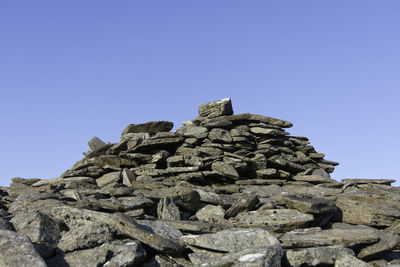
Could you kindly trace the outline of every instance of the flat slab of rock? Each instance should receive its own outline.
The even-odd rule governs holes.
[[[342,183],[362,184],[378,184],[391,185],[391,184],[396,182],[396,180],[392,179],[342,179]]]
[[[358,259],[354,256],[353,256],[346,254],[342,254],[336,259],[334,267],[371,267],[371,265],[363,261]]]
[[[304,227],[313,222],[314,218],[312,214],[306,214],[294,209],[264,209],[266,210],[258,209],[260,210],[239,213],[236,217],[229,219],[236,227],[262,227],[275,232],[282,232]]]
[[[329,264],[333,265],[340,256],[344,254],[355,256],[353,250],[347,248],[334,246],[327,246],[325,247],[309,248],[297,250],[288,250],[285,254],[284,259],[288,265],[293,267],[310,266],[316,266],[324,264],[328,265]]]
[[[239,178],[239,174],[238,173],[233,166],[227,163],[219,161],[217,161],[212,164],[211,169],[219,173],[224,176],[234,179],[238,179]]]
[[[280,199],[282,199],[285,203],[287,207],[292,209],[296,209],[302,212],[313,214],[329,213],[334,212],[335,212],[337,208],[336,207],[334,201],[326,199],[320,198],[312,198],[297,196],[281,196]]]
[[[168,121],[152,121],[148,122],[139,124],[131,124],[126,127],[122,133],[122,135],[124,135],[128,133],[150,133],[165,132],[169,132],[173,127],[173,123]]]
[[[347,195],[342,195],[337,199],[336,204],[342,211],[342,221],[346,223],[357,224],[363,224],[369,226],[387,227],[392,225],[400,220],[400,204],[396,201],[382,197],[376,197],[363,195],[345,194]]]
[[[41,256],[37,253],[34,247],[29,238],[25,235],[21,234],[11,231],[4,230],[0,230],[0,266],[15,267],[45,267],[47,266],[45,262]]]
[[[241,113],[243,114],[238,114],[234,115],[226,116],[221,117],[221,119],[229,121],[247,121],[260,123],[264,123],[268,125],[271,125],[280,127],[285,128],[289,128],[293,126],[294,125],[290,122],[279,119],[273,118],[271,117],[254,114],[248,113]]]
[[[199,106],[198,111],[200,116],[205,117],[211,118],[220,116],[225,115],[231,115],[233,114],[233,110],[231,100],[230,98],[224,98],[224,99],[213,101],[203,104]]]
[[[285,233],[280,239],[284,248],[302,248],[324,246],[342,246],[349,247],[358,244],[370,244],[378,241],[379,238],[374,231],[361,229],[337,229],[319,230],[321,229],[311,230],[307,229],[305,230],[297,230]]]
[[[338,182],[330,178],[323,177],[318,175],[297,175],[293,177],[294,180],[299,181],[308,182],[316,184],[325,183],[338,183]]]

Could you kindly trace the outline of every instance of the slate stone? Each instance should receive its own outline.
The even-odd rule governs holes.
[[[233,110],[231,100],[230,98],[225,98],[223,99],[210,102],[200,105],[198,111],[200,116],[205,117],[211,118],[220,116],[225,115],[229,115],[233,114]]]
[[[209,132],[208,137],[212,142],[219,143],[231,143],[232,141],[232,137],[230,134],[230,132],[224,129],[220,128],[214,128]]]
[[[395,183],[397,181],[393,179],[342,179],[342,183],[360,184],[378,184],[391,185],[391,183]]]
[[[177,130],[177,134],[178,133],[185,137],[192,137],[198,139],[203,139],[207,137],[209,133],[207,128],[198,126],[183,126]]]
[[[159,202],[157,209],[158,218],[160,219],[169,220],[180,220],[180,214],[178,206],[174,203],[173,199],[169,197],[162,198]]]
[[[214,223],[218,223],[222,221],[224,221],[225,211],[221,206],[207,205],[197,211],[195,215],[200,220],[209,222]]]
[[[136,241],[126,240],[127,241],[108,243],[103,246],[110,251],[112,255],[111,259],[104,263],[103,267],[120,267],[139,266],[145,259],[146,255],[146,251],[142,247],[140,242]]]
[[[297,230],[285,233],[282,237],[279,238],[284,248],[302,248],[322,246],[343,246],[348,247],[356,245],[365,245],[374,243],[378,241],[379,237],[373,231],[366,229],[333,229],[323,230],[317,229],[312,231],[302,230]]]
[[[342,254],[336,259],[334,267],[369,267],[371,266],[367,263],[361,260],[360,260],[353,256],[346,254]]]
[[[12,224],[6,220],[2,218],[0,218],[0,230],[4,230],[15,231],[15,230]]]
[[[113,238],[113,234],[110,228],[107,224],[99,222],[93,222],[81,226],[75,227],[71,229],[67,232],[63,234],[61,239],[59,243],[58,242],[58,247],[65,252],[69,252],[77,250],[86,249],[95,247],[112,240]]]
[[[284,260],[287,265],[292,267],[311,266],[317,266],[325,264],[326,265],[333,265],[340,256],[345,254],[348,255],[355,256],[354,251],[348,248],[334,246],[326,246],[324,247],[308,248],[296,250],[287,250],[284,254]]]
[[[57,246],[58,242],[61,238],[60,229],[58,223],[48,216],[40,212],[32,211],[23,211],[16,213],[11,222],[18,233],[27,235],[30,239],[34,246],[36,250],[43,258],[47,258],[51,256]]]
[[[101,148],[107,145],[105,144],[107,143],[105,143],[100,139],[98,137],[94,137],[88,142],[88,146],[89,146],[91,150],[96,150]]]
[[[285,203],[288,208],[296,209],[302,212],[313,214],[329,213],[336,212],[337,207],[335,206],[335,202],[331,200],[320,198],[313,198],[297,196],[293,196],[289,195],[290,196],[282,196],[281,198]]]
[[[259,202],[259,199],[257,195],[253,194],[242,194],[232,206],[227,210],[225,214],[227,218],[234,217],[240,212],[244,211],[248,211],[254,209]]]
[[[101,187],[103,187],[107,185],[112,183],[117,182],[121,179],[121,172],[117,171],[118,172],[111,172],[104,175],[97,179],[96,180],[97,185]]]
[[[219,161],[217,161],[212,164],[211,169],[219,173],[224,176],[234,179],[238,179],[239,178],[239,174],[238,173],[235,169],[234,167],[227,163]]]
[[[180,237],[184,235],[183,234],[180,230],[173,227],[169,224],[165,222],[168,222],[172,220],[157,220],[151,219],[147,220],[139,219],[141,220],[136,220],[139,226],[143,228],[164,238],[169,239],[175,242],[179,242]]]
[[[304,227],[312,223],[314,219],[313,215],[309,214],[302,213],[294,209],[268,209],[264,210],[260,209],[259,210],[239,213],[236,217],[229,219],[237,227],[262,227],[272,231],[277,232],[289,231],[295,229]]]
[[[124,135],[128,133],[149,133],[154,134],[160,132],[169,132],[173,127],[173,123],[168,121],[152,121],[148,122],[139,124],[131,124],[126,127],[122,133],[122,135]]]
[[[76,251],[62,255],[57,256],[52,258],[47,261],[47,267],[80,267],[82,266],[93,267],[103,266],[107,261],[107,257],[109,254],[109,249],[104,246]]]
[[[15,267],[45,267],[47,266],[45,262],[35,249],[29,238],[26,235],[6,230],[0,230],[0,266]]]

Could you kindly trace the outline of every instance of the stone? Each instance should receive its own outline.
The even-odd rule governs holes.
[[[342,254],[337,258],[335,262],[334,267],[369,267],[371,266],[367,263],[361,260],[360,260],[353,256],[348,254]]]
[[[10,221],[15,229],[18,233],[27,235],[30,239],[34,246],[37,252],[44,258],[50,257],[53,253],[61,237],[59,224],[50,217],[40,212],[32,211],[22,211],[17,213],[16,213],[12,220]]]
[[[308,248],[296,250],[287,250],[284,255],[284,259],[285,263],[289,266],[295,267],[308,266],[317,266],[325,264],[328,265],[328,264],[332,265],[335,264],[337,258],[344,254],[348,255],[355,256],[354,252],[348,248],[333,246],[326,246],[324,247]]]
[[[283,248],[302,248],[322,246],[343,246],[348,247],[356,245],[366,245],[374,243],[378,241],[379,237],[372,231],[368,229],[333,229],[323,230],[317,229],[312,231],[302,230],[296,230],[289,232],[285,233],[280,239]]]
[[[72,228],[67,232],[63,234],[61,239],[59,243],[58,242],[58,247],[65,252],[69,252],[77,250],[86,249],[95,247],[112,240],[113,234],[110,228],[107,224],[100,222],[95,222],[91,223],[88,223],[84,225]]]
[[[15,177],[11,179],[12,183],[16,183],[23,184],[29,186],[30,186],[35,183],[41,180],[42,179],[36,178],[27,178]]]
[[[164,197],[166,198],[161,199],[158,205],[157,210],[158,217],[159,219],[170,220],[180,220],[180,214],[178,206],[174,203],[173,199],[169,197]]]
[[[232,143],[232,137],[230,134],[230,132],[224,129],[220,128],[214,128],[209,132],[208,137],[212,142],[221,143]]]
[[[283,128],[289,128],[293,126],[294,125],[290,122],[270,117],[248,113],[241,113],[243,114],[239,114],[228,116],[224,116],[220,118],[222,119],[234,122],[241,121],[246,121],[259,123],[263,123],[268,125],[277,126]]]
[[[113,219],[115,222],[118,230],[122,233],[142,242],[143,243],[162,253],[174,256],[182,256],[185,252],[185,248],[179,244],[169,239],[165,238],[150,231],[145,228],[139,226],[136,222],[124,215],[120,213],[114,214]]]
[[[342,221],[346,223],[357,224],[362,224],[374,227],[387,227],[392,225],[400,219],[400,204],[384,197],[376,197],[361,195],[347,194],[343,194],[336,200],[336,204],[342,212]]]
[[[45,267],[47,266],[45,262],[35,249],[29,238],[26,235],[6,230],[0,230],[0,266],[15,267]]]
[[[59,255],[48,260],[46,265],[49,267],[78,267],[82,266],[89,267],[94,267],[103,266],[107,261],[107,257],[110,253],[109,249],[105,246],[102,246],[94,248],[81,250],[72,252],[73,253],[68,253],[64,255]]]
[[[4,230],[15,231],[15,230],[12,224],[4,219],[0,217],[0,230]]]
[[[267,168],[269,169],[261,169],[256,171],[256,177],[262,179],[266,179],[273,178],[277,177],[277,170],[272,168]]]
[[[233,179],[237,179],[239,178],[239,174],[238,173],[235,169],[234,167],[227,163],[219,161],[217,161],[212,164],[211,169],[219,173],[225,177],[231,178]]]
[[[277,195],[281,194],[282,190],[280,186],[275,184],[273,185],[268,185],[250,186],[246,186],[242,191],[243,193],[251,195],[255,195],[259,197],[260,198],[268,198]]]
[[[292,178],[297,181],[309,182],[314,184],[329,183],[336,183],[338,182],[332,179],[312,174],[314,175],[297,175]]]
[[[171,222],[171,220],[153,220],[155,219],[144,220],[140,219],[142,220],[136,220],[139,226],[143,228],[164,238],[169,239],[175,242],[179,242],[180,237],[184,235],[182,233],[180,230],[173,227],[169,224],[165,222]]]
[[[269,209],[265,210],[259,209],[260,210],[239,213],[236,217],[229,219],[237,227],[262,227],[271,231],[276,232],[284,232],[304,227],[312,223],[314,219],[313,215],[309,214],[302,213],[294,209]]]
[[[259,199],[257,195],[251,194],[242,194],[232,206],[227,210],[225,214],[227,218],[234,217],[240,212],[244,211],[248,211],[254,209],[259,202]]]
[[[132,182],[136,180],[136,175],[130,169],[126,168],[124,168],[121,173],[122,179],[123,184],[127,186],[132,186]]]
[[[210,118],[212,118],[225,115],[231,115],[233,114],[233,110],[231,100],[230,98],[225,98],[223,99],[210,102],[200,105],[198,111],[200,116]]]
[[[300,196],[294,196],[291,195],[287,196],[281,196],[281,198],[285,203],[288,208],[296,209],[302,212],[313,214],[329,213],[336,212],[337,208],[334,201],[322,198],[312,198]]]
[[[376,184],[391,185],[391,183],[395,183],[397,181],[393,179],[342,179],[342,183],[360,184]]]
[[[224,221],[225,211],[221,206],[207,205],[205,206],[196,212],[196,217],[200,220],[209,222],[213,223],[217,223],[223,221]]]
[[[107,185],[112,183],[117,182],[120,180],[121,176],[121,172],[117,171],[118,172],[111,172],[104,175],[97,179],[96,180],[97,185],[101,187],[103,187]]]
[[[100,149],[105,146],[106,146],[106,143],[105,143],[100,139],[98,137],[94,137],[88,142],[88,146],[89,146],[91,150],[95,150]]]
[[[139,124],[131,124],[126,127],[122,133],[122,135],[124,135],[130,133],[147,133],[154,134],[160,132],[169,132],[173,127],[173,123],[168,121],[152,121],[148,122]]]
[[[140,242],[136,241],[127,240],[122,242],[115,242],[103,245],[110,251],[112,255],[111,259],[104,263],[103,267],[120,267],[139,266],[145,259],[146,255],[146,251],[141,246]]]
[[[185,137],[192,137],[198,139],[203,139],[207,137],[209,133],[207,128],[198,126],[184,126],[177,130],[177,134],[178,133]]]

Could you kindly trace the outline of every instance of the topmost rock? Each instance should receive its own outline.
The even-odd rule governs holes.
[[[226,115],[231,115],[233,114],[233,110],[231,100],[230,98],[225,98],[223,99],[210,102],[200,105],[198,111],[200,116],[210,118]]]

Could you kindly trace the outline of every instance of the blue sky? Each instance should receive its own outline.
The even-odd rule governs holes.
[[[367,0],[305,1],[189,1],[185,0],[153,1],[120,1],[90,0],[80,1],[6,0],[0,2],[0,185],[7,186],[14,176],[48,178],[58,176],[81,158],[91,136],[97,136],[105,141],[117,142],[124,127],[129,124],[157,120],[172,120],[178,128],[184,121],[196,117],[198,104],[231,96],[235,113],[249,112],[285,119],[294,123],[291,134],[309,137],[312,145],[327,158],[341,163],[332,175],[337,180],[344,178],[387,178],[400,180],[399,154],[400,146],[399,106],[400,64],[400,4],[398,0],[374,1]]]

